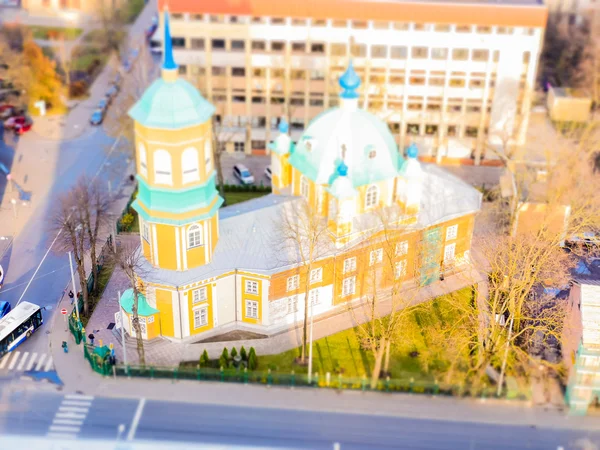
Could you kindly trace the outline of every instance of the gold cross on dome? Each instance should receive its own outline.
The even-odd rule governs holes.
[[[345,160],[346,150],[347,150],[346,146],[347,145],[343,144],[342,143],[341,148],[342,156],[341,154],[342,160],[346,161]]]

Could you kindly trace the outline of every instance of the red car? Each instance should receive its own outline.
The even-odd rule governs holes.
[[[17,134],[21,135],[30,130],[32,126],[32,120],[24,116],[15,116],[10,118],[4,122],[4,127],[7,129],[11,129]]]

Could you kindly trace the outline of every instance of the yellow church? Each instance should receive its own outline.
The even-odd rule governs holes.
[[[178,77],[178,68],[172,52],[168,12],[164,16],[165,41],[161,77],[152,84],[128,113],[134,119],[138,194],[133,206],[140,218],[140,249],[144,257],[139,273],[144,289],[137,306],[144,340],[160,336],[189,343],[234,331],[244,331],[268,336],[302,324],[305,301],[310,301],[313,315],[347,313],[343,305],[361,299],[361,276],[365,240],[378,230],[369,218],[382,208],[396,210],[403,228],[396,244],[395,278],[403,282],[417,279],[421,284],[434,284],[451,264],[453,268],[468,264],[475,215],[481,207],[481,193],[437,166],[419,163],[416,146],[409,147],[403,156],[385,122],[358,106],[360,81],[351,64],[340,79],[340,106],[323,112],[309,125],[297,143],[292,143],[286,121],[280,123],[278,137],[270,144],[273,194],[221,209],[224,200],[218,195],[213,157],[211,119],[215,109],[190,83]],[[328,246],[307,272],[295,249],[282,246],[281,216],[295,213],[298,204],[307,205],[311,214],[326,223]],[[126,320],[125,329],[131,332],[132,294],[127,291],[119,301]],[[369,248],[369,264],[381,264],[381,250]]]

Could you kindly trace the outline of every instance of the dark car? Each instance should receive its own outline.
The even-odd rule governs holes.
[[[113,84],[116,86],[120,86],[120,85],[122,81],[122,75],[118,72],[117,72],[114,79]]]
[[[1,318],[7,315],[11,310],[11,305],[7,301],[4,301],[0,302],[0,318]]]
[[[100,109],[96,109],[92,114],[90,120],[90,124],[95,126],[99,125],[103,122],[104,116],[104,111]]]
[[[109,102],[107,98],[100,100],[97,106],[97,108],[103,111],[104,111],[108,108]]]
[[[117,86],[115,85],[113,85],[106,91],[105,96],[108,98],[106,99],[111,99],[117,96],[119,90]]]

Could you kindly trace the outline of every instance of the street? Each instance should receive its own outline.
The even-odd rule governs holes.
[[[72,395],[44,392],[16,391],[2,395],[6,407],[0,411],[0,442],[9,437],[20,437],[23,443],[28,437],[45,436],[49,443],[56,439],[103,439],[106,444],[115,443],[117,438],[130,441],[162,441],[171,448],[178,448],[177,443],[189,443],[219,445],[225,448],[267,448],[332,449],[335,442],[340,444],[340,450],[369,449],[524,449],[579,449],[582,442],[599,444],[600,433],[535,427],[527,425],[504,425],[463,422],[457,423],[452,416],[447,420],[419,419],[356,413],[303,411],[299,410],[217,405],[137,399],[96,397],[76,394]]]

